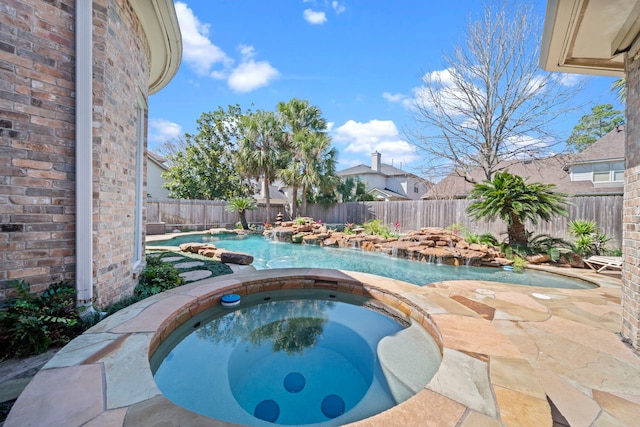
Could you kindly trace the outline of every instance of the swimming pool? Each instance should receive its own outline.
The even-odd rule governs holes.
[[[543,272],[529,271],[522,273],[514,273],[497,268],[441,265],[407,260],[386,256],[385,254],[354,249],[345,249],[275,242],[258,235],[239,236],[235,234],[214,235],[208,234],[195,234],[152,243],[153,246],[177,246],[183,243],[194,242],[214,243],[219,248],[251,254],[254,258],[253,266],[257,269],[286,268],[328,268],[364,272],[401,280],[420,286],[436,282],[450,280],[481,280],[553,288],[590,289],[596,287],[588,282]]]
[[[198,413],[224,421],[257,426],[274,424],[291,425],[339,425],[372,416],[407,399],[423,388],[437,371],[441,361],[440,349],[431,336],[411,319],[378,302],[345,293],[317,290],[279,291],[254,294],[243,298],[241,308],[232,311],[218,307],[203,315],[193,318],[166,340],[152,358],[156,383],[165,396],[177,404]]]

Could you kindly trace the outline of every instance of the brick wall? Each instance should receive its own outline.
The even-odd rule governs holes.
[[[75,79],[74,0],[1,0],[0,9],[0,301],[6,295],[8,280],[23,279],[32,284],[32,291],[39,292],[55,281],[75,279]],[[131,292],[136,282],[133,263],[136,177],[136,127],[138,98],[147,99],[149,51],[145,35],[127,0],[93,0],[93,259],[94,302],[101,307]]]
[[[136,129],[139,91],[143,99],[147,98],[149,52],[144,34],[135,15],[126,0],[99,0],[93,2],[94,30],[93,68],[94,76],[93,149],[94,222],[94,301],[99,307],[117,300],[123,295],[130,294],[135,286],[133,259],[134,255],[136,168]]]
[[[73,278],[75,270],[75,221],[74,104],[74,4],[74,0],[60,0],[55,2],[3,0],[0,6],[0,254],[0,297],[4,296],[10,279],[24,279],[33,285],[33,291],[42,291],[52,282]]]
[[[625,261],[623,273],[622,305],[623,315],[622,332],[625,338],[629,339],[636,349],[640,349],[640,207],[640,60],[633,60],[629,58],[627,62],[627,91],[626,114],[627,121],[625,189],[623,216],[623,246]]]

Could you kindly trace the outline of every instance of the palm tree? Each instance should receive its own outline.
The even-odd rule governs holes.
[[[310,190],[314,188],[318,188],[326,192],[334,190],[337,186],[338,179],[335,171],[337,152],[331,145],[331,140],[329,136],[324,133],[312,133],[301,144],[303,172],[301,183],[302,212],[306,215],[307,200],[307,196]]]
[[[626,78],[624,77],[614,81],[611,86],[611,90],[615,95],[621,103],[626,103],[627,91],[626,82]]]
[[[258,110],[254,113],[243,117],[240,123],[242,134],[239,145],[239,152],[240,164],[243,171],[257,180],[261,178],[263,183],[266,207],[266,221],[270,223],[270,197],[269,188],[276,175],[276,171],[281,163],[281,149],[283,142],[282,124],[275,113]]]
[[[249,227],[246,218],[246,211],[251,210],[255,210],[257,206],[256,200],[252,197],[237,197],[229,200],[225,208],[228,212],[238,212],[243,229],[245,230],[249,229]]]
[[[277,107],[278,112],[284,125],[286,150],[291,154],[287,167],[278,171],[278,175],[283,182],[292,188],[292,217],[297,217],[297,198],[298,190],[305,180],[306,163],[309,157],[305,147],[308,143],[308,139],[317,133],[323,133],[327,127],[327,123],[318,107],[310,105],[308,101],[294,98],[286,102],[280,102]],[[303,203],[305,203],[306,194],[303,190]]]
[[[535,225],[541,219],[549,221],[552,215],[567,215],[565,194],[551,191],[555,186],[551,184],[535,183],[527,184],[523,178],[506,172],[496,173],[492,181],[486,181],[481,184],[476,184],[468,197],[476,200],[466,210],[472,219],[486,218],[493,221],[497,216],[507,223],[508,241],[510,245],[527,245],[527,234],[524,222],[529,220]]]

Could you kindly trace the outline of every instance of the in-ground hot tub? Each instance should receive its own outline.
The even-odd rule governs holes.
[[[438,369],[442,358],[439,344],[420,324],[407,315],[379,301],[334,290],[312,289],[261,292],[244,297],[239,305],[233,309],[217,306],[188,320],[163,342],[153,356],[151,362],[157,384],[164,395],[176,404],[203,415],[230,422],[252,425],[282,424],[287,425],[339,425],[369,417],[392,407],[421,391]]]

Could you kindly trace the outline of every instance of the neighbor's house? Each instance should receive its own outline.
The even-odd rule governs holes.
[[[42,291],[53,282],[67,280],[77,285],[79,304],[103,306],[132,292],[144,263],[146,145],[148,96],[163,88],[177,71],[182,55],[181,37],[173,0],[55,0],[11,0],[2,2],[0,9],[0,149],[3,191],[0,201],[1,232],[0,239],[0,296],[4,296],[10,280],[22,279],[32,285],[32,291]]]
[[[638,209],[640,202],[640,0],[597,1],[581,0],[548,0],[542,43],[540,63],[545,70],[568,73],[579,73],[619,77],[626,77],[627,92],[626,109],[626,123],[623,226],[623,253],[624,257],[622,299],[622,334],[636,349],[640,349],[640,216]]]
[[[166,159],[158,154],[151,151],[147,151],[147,197],[158,198],[169,198],[170,192],[165,188],[163,186],[166,181],[162,174],[167,170],[167,166],[165,165]]]
[[[415,175],[390,165],[381,162],[381,154],[375,151],[371,156],[371,166],[367,166],[362,164],[337,172],[337,175],[343,180],[350,177],[362,181],[366,183],[366,191],[373,196],[375,200],[381,201],[412,200],[418,200],[424,193],[428,187],[427,181]]]
[[[597,195],[622,195],[624,190],[624,152],[625,130],[624,126],[619,126],[595,142],[581,153],[573,154],[557,155],[544,158],[505,161],[499,165],[500,170],[505,170],[512,174],[526,178],[529,183],[538,182],[555,185],[554,191],[578,196]],[[452,173],[436,184],[424,195],[422,199],[446,199],[465,198],[473,188],[473,184],[456,174]],[[476,182],[482,182],[486,179],[482,170],[478,168],[471,171],[470,177]]]

